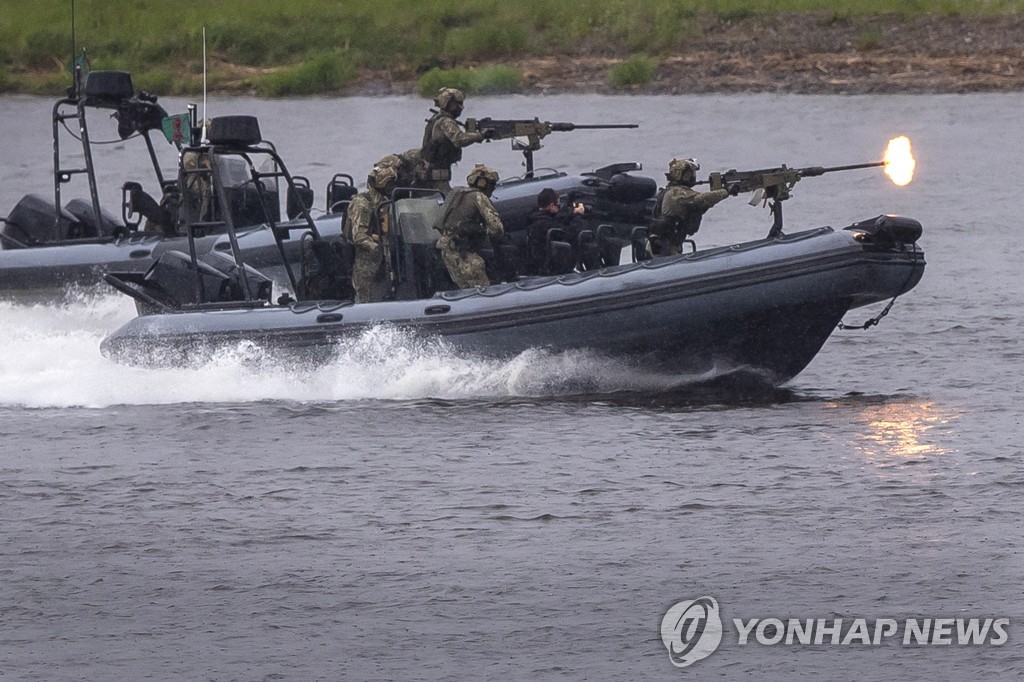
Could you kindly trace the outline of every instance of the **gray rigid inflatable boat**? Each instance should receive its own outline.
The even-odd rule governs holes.
[[[194,362],[217,350],[249,340],[268,350],[319,362],[330,360],[338,344],[376,325],[388,325],[421,337],[442,339],[457,353],[488,357],[511,357],[534,347],[556,352],[586,349],[610,360],[676,374],[712,376],[739,372],[765,384],[779,385],[791,379],[808,365],[849,310],[892,299],[912,289],[924,274],[924,253],[916,243],[922,228],[916,220],[891,216],[879,216],[839,230],[826,227],[736,245],[555,276],[535,276],[477,289],[435,293],[431,298],[362,304],[338,301],[304,301],[281,305],[250,303],[188,308],[140,315],[103,340],[102,353],[118,362],[143,365]]]

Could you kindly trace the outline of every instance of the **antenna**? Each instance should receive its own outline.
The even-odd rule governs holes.
[[[203,42],[203,111],[202,134],[201,142],[205,142],[207,138],[207,133],[206,126],[208,118],[207,117],[207,65],[206,42],[206,29],[204,25],[202,30]]]
[[[73,93],[76,98],[80,95],[82,90],[80,81],[81,79],[81,74],[77,64],[77,48],[75,30],[75,1],[71,0],[71,41],[72,45],[71,56],[72,62],[71,67],[73,82]]]

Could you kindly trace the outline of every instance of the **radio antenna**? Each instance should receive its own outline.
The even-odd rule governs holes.
[[[206,30],[204,25],[202,30],[203,46],[203,108],[202,137],[201,142],[205,142],[207,138],[207,131],[206,127],[208,118],[207,117],[207,65],[206,42]]]

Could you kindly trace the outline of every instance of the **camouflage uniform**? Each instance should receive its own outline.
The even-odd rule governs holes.
[[[387,199],[383,193],[372,187],[368,187],[366,191],[355,196],[348,206],[345,227],[345,236],[355,248],[355,259],[352,276],[352,283],[355,290],[358,302],[365,303],[381,301],[387,297],[388,290],[387,271],[384,256],[384,250],[380,241],[374,241],[373,236],[383,239],[386,234],[386,216],[380,227],[380,234],[376,233],[380,206]]]
[[[489,197],[497,178],[497,174],[478,165],[469,176],[470,187],[453,189],[446,199],[441,221],[437,228],[442,234],[437,243],[444,263],[452,279],[461,290],[490,284],[484,260],[479,253],[490,241],[500,239],[504,233],[502,222]],[[494,176],[489,188],[480,188],[474,179],[481,170]]]
[[[424,171],[424,162],[419,148],[414,148],[399,154],[387,154],[378,161],[376,166],[388,166],[394,168],[397,176],[395,184],[396,187],[417,187]]]
[[[425,164],[423,178],[417,186],[437,190],[446,194],[451,191],[451,166],[462,159],[462,148],[485,139],[483,133],[466,133],[455,120],[461,111],[464,96],[460,91],[450,88],[442,88],[434,102],[441,108],[427,122],[420,151],[422,160]]]
[[[668,185],[658,197],[649,229],[652,255],[673,255],[681,253],[682,241],[699,230],[703,213],[730,195],[725,188],[704,193],[694,190],[692,186],[696,181],[695,171],[700,167],[691,160],[673,160],[666,175],[669,181]]]
[[[181,165],[183,172],[179,184],[183,189],[183,199],[187,202],[186,219],[190,222],[206,222],[215,220],[214,209],[216,203],[213,198],[212,178],[209,172],[197,172],[210,170],[211,164],[210,158],[204,153],[193,151],[187,151],[182,154]]]

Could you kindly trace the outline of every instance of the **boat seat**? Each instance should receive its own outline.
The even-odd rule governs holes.
[[[328,183],[326,191],[326,210],[328,214],[343,212],[348,203],[357,193],[353,177],[347,174],[338,173],[333,176],[332,180]]]
[[[541,274],[552,275],[571,273],[575,268],[577,259],[565,230],[558,228],[548,229],[547,240]]]
[[[286,214],[289,220],[294,219],[302,214],[304,208],[307,211],[313,208],[315,200],[314,192],[310,185],[308,178],[301,176],[294,176],[292,179],[294,184],[288,191],[287,195],[286,210]]]
[[[315,238],[308,232],[302,236],[302,246],[301,275],[296,294],[300,300],[317,299],[346,300],[354,300],[355,293],[350,279],[354,263],[354,247],[341,239],[331,239]]]
[[[633,258],[634,262],[638,262],[651,259],[651,255],[648,249],[648,228],[641,226],[633,227],[631,234],[631,241],[633,253]]]
[[[630,247],[630,241],[616,236],[613,226],[605,224],[601,224],[597,230],[597,243],[602,263],[606,266],[620,265],[623,248]]]
[[[488,277],[492,283],[515,281],[518,277],[519,250],[517,246],[509,242],[495,244],[489,249],[481,249],[480,254],[484,260]]]
[[[144,217],[146,222],[143,231],[147,233],[167,235],[175,235],[177,230],[178,208],[180,204],[180,195],[177,191],[177,183],[172,183],[166,188],[159,203],[143,189],[139,183],[130,181],[122,184],[122,211],[127,231],[137,231]],[[121,227],[120,232],[125,232],[125,228]]]
[[[601,254],[595,234],[592,230],[581,230],[576,238],[577,268],[582,271],[599,269],[602,265],[602,261]]]

